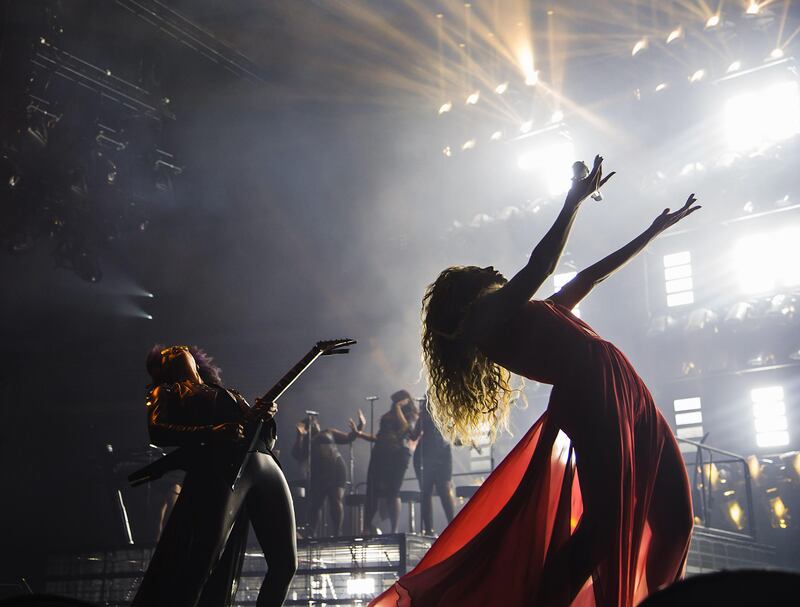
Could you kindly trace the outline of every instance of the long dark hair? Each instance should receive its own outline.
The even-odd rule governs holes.
[[[189,351],[197,364],[198,372],[203,382],[222,385],[221,368],[214,364],[214,359],[203,349],[197,346],[189,346]],[[152,384],[155,385],[164,382],[161,351],[167,347],[162,344],[155,344],[148,352],[146,360],[146,368],[152,379]]]
[[[519,390],[510,386],[510,372],[486,357],[477,347],[462,335],[462,324],[471,304],[486,291],[500,287],[506,281],[499,275],[494,275],[474,266],[458,266],[445,269],[427,289],[422,301],[422,339],[423,361],[428,384],[429,410],[433,419],[443,435],[452,441],[457,439],[466,444],[472,443],[478,436],[488,434],[493,441],[498,430],[507,429],[511,402]]]

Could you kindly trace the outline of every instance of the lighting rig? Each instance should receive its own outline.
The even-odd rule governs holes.
[[[19,254],[47,242],[56,267],[71,269],[86,282],[99,282],[103,274],[100,260],[108,244],[146,229],[159,209],[174,201],[173,186],[185,169],[168,146],[169,134],[177,129],[169,76],[189,55],[201,56],[204,63],[212,62],[239,79],[255,82],[263,81],[250,61],[158,0],[118,0],[100,5],[80,1],[65,3],[49,0],[38,3],[4,3],[5,43],[0,63],[0,75],[6,85],[0,93],[0,200],[4,220],[0,225],[0,248]]]

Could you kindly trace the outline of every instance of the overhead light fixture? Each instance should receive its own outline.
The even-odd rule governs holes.
[[[462,145],[461,149],[465,151],[468,150],[473,149],[476,145],[476,138],[475,140],[474,138],[467,141]]]
[[[490,140],[495,141],[499,141],[502,137],[502,131],[497,131],[493,132],[490,137]]]
[[[785,53],[784,53],[783,49],[777,47],[770,52],[769,59],[777,60],[783,58]]]
[[[636,56],[640,52],[648,48],[648,42],[647,38],[643,38],[636,42],[632,49],[631,54],[632,56]]]
[[[509,84],[508,82],[504,82],[502,83],[497,85],[495,89],[494,89],[497,94],[501,95],[505,93],[507,91]]]
[[[441,115],[448,112],[452,109],[453,105],[451,101],[448,101],[443,104],[439,107],[438,114]]]
[[[442,154],[446,157],[448,157],[448,158],[452,156],[452,148],[449,146],[445,146],[442,150]]]
[[[727,69],[727,73],[732,73],[740,70],[742,66],[741,61],[737,60],[735,61],[734,61],[729,65]]]
[[[689,78],[689,83],[695,83],[700,81],[705,78],[706,73],[704,69],[697,69]]]
[[[660,92],[666,89],[667,87],[667,83],[662,82],[655,87],[655,92]]]
[[[466,104],[470,105],[474,105],[477,104],[480,98],[480,91],[475,91],[466,98]]]
[[[675,41],[683,37],[683,30],[682,26],[680,26],[671,31],[666,40],[667,44],[670,44]]]
[[[719,14],[714,14],[706,20],[705,29],[710,29],[714,28],[720,24],[720,18]]]
[[[557,110],[552,114],[551,118],[551,122],[554,123],[559,123],[563,121],[564,117],[564,113],[560,110]]]
[[[524,121],[520,126],[520,132],[524,134],[528,133],[532,130],[533,122],[531,121]]]
[[[525,82],[526,86],[535,86],[539,81],[539,72],[536,70],[532,70],[526,75]]]
[[[759,4],[756,0],[751,0],[749,4],[746,9],[746,15],[755,15],[759,14],[761,8]]]

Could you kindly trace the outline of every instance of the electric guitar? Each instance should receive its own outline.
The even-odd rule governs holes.
[[[257,404],[248,411],[242,421],[245,437],[241,444],[241,448],[231,467],[231,476],[228,480],[232,490],[240,477],[262,433],[264,423],[264,415],[272,405],[318,357],[336,354],[345,354],[350,351],[348,346],[356,344],[355,340],[344,338],[317,342],[306,355],[283,376],[264,396],[257,400]],[[197,447],[180,447],[147,466],[129,475],[128,479],[131,485],[135,486],[161,478],[168,471],[182,469],[186,469],[189,463],[197,459],[196,449],[205,447],[201,445]],[[276,436],[276,425],[273,418],[268,418],[270,436]]]

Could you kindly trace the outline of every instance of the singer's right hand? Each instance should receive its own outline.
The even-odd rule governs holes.
[[[567,204],[577,205],[602,187],[616,172],[611,172],[604,179],[602,176],[602,166],[603,158],[597,154],[594,160],[594,165],[592,170],[587,177],[575,180],[567,196]]]

